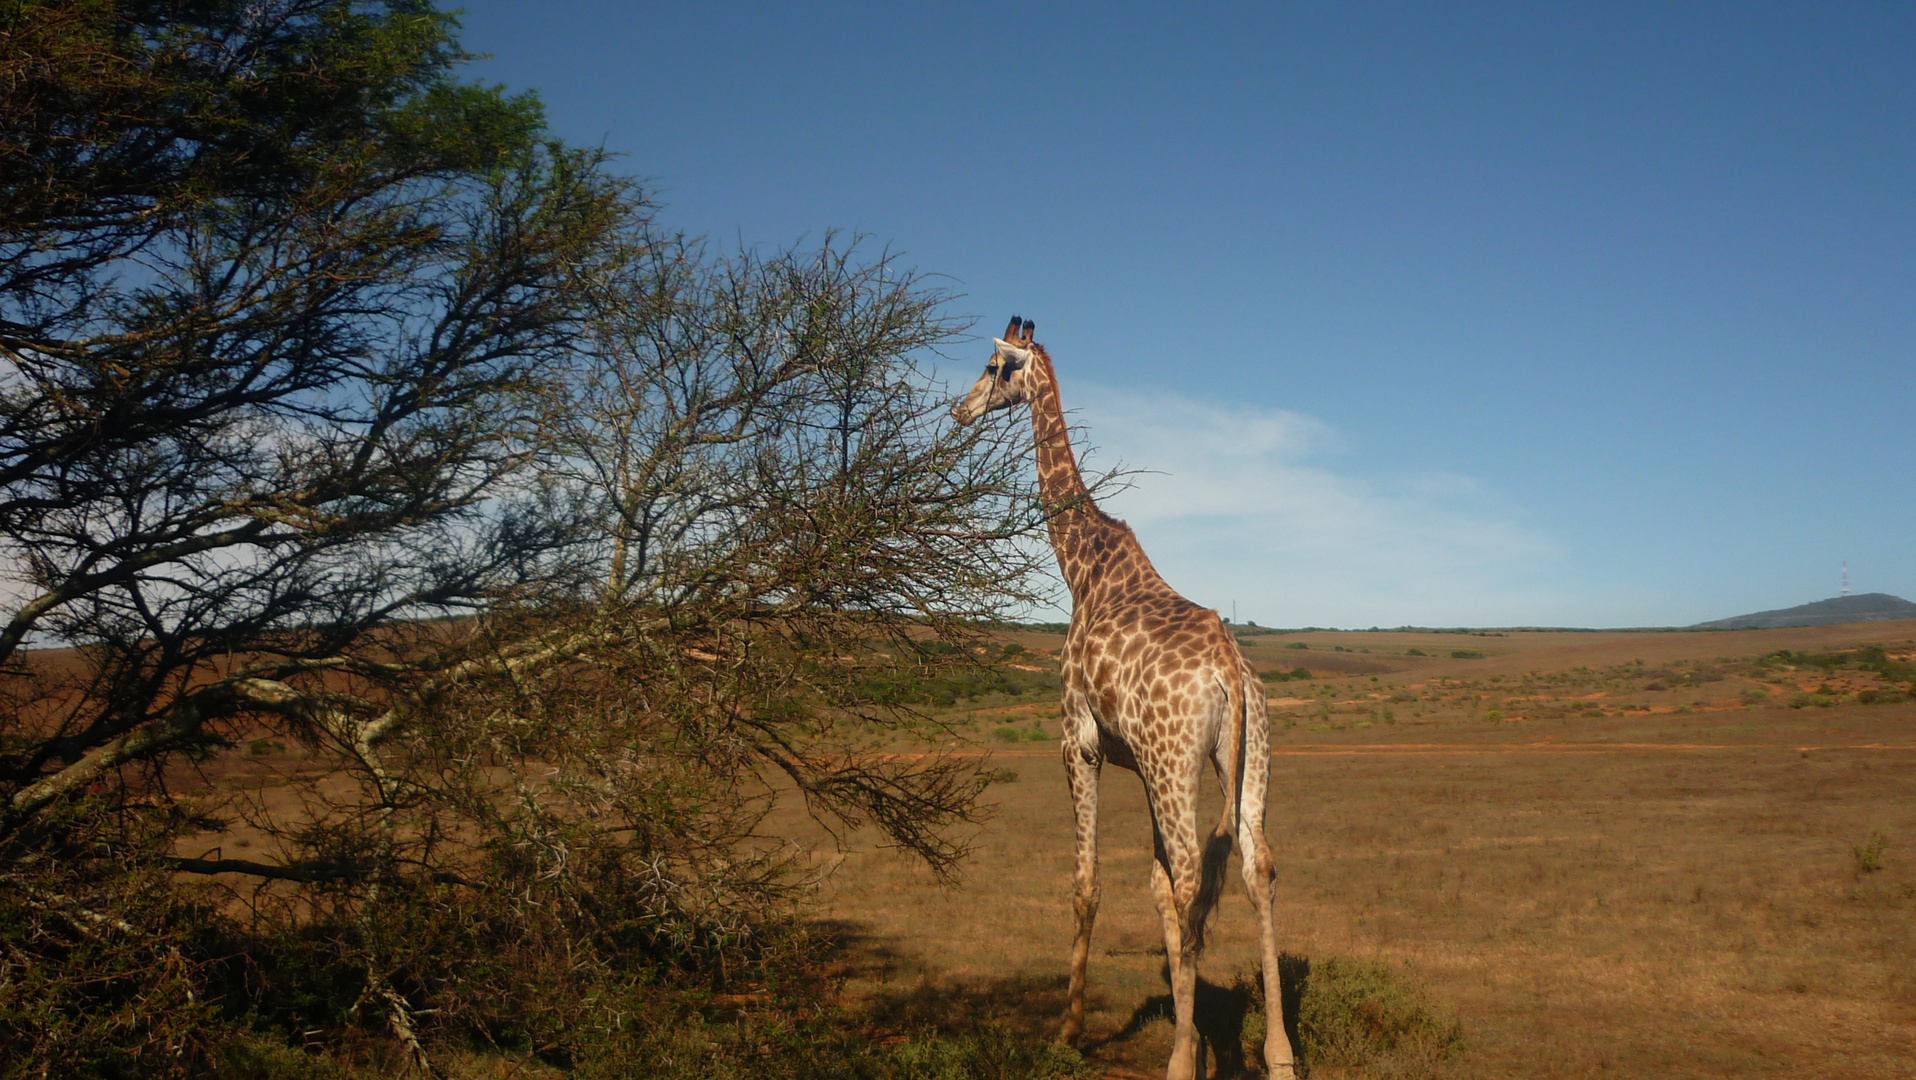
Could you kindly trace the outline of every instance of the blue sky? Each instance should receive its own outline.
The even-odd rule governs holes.
[[[788,243],[832,227],[866,232],[947,281],[987,334],[1014,311],[1035,319],[1099,459],[1151,470],[1115,500],[1169,581],[1196,600],[1269,625],[1676,625],[1833,596],[1846,557],[1854,591],[1916,592],[1916,7],[1907,4],[1209,5],[608,4],[471,2],[463,21],[480,77],[540,91],[558,133],[624,154],[625,168],[654,182],[669,223],[720,242]],[[968,383],[985,351],[950,372]]]

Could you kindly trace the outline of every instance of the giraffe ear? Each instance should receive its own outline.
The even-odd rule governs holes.
[[[1016,344],[1000,339],[993,339],[997,354],[1015,366],[1021,367],[1029,363],[1030,357],[1029,351]]]

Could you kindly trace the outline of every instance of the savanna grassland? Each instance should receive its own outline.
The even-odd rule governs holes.
[[[1461,1025],[1460,1050],[1440,1072],[1469,1076],[1902,1077],[1916,1056],[1916,705],[1908,691],[1916,622],[1733,632],[1272,632],[1240,627],[1242,645],[1270,686],[1274,752],[1268,829],[1280,862],[1278,911],[1284,949],[1321,970],[1340,962],[1379,961],[1425,987],[1435,1011]],[[959,1033],[983,1021],[1042,1033],[1061,1013],[1069,938],[1070,811],[1056,748],[1055,633],[1009,634],[1006,674],[943,685],[934,704],[960,745],[991,753],[998,781],[960,886],[940,888],[919,865],[856,837],[842,855],[820,847],[828,925],[842,939],[846,998],[882,1039],[935,1027]],[[1169,1047],[1164,959],[1148,889],[1149,827],[1137,777],[1109,768],[1102,792],[1103,903],[1093,950],[1087,1057],[1110,1076],[1155,1075]],[[1234,874],[1203,969],[1211,986],[1200,1005],[1218,1063],[1240,1024],[1260,1025],[1240,978],[1254,972],[1255,930]],[[1380,1061],[1346,1070],[1320,1065],[1316,1075],[1412,1075],[1415,1063]],[[800,814],[777,822],[796,836],[816,836]]]

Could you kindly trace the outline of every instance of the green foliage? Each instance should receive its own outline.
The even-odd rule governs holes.
[[[989,1027],[955,1037],[924,1033],[876,1055],[869,1075],[875,1080],[1090,1080],[1099,1073],[1074,1050],[1053,1041],[1022,1038]]]
[[[1483,658],[1484,653],[1478,650],[1462,649],[1451,650],[1451,657],[1457,659],[1478,659]]]
[[[1861,873],[1872,873],[1881,869],[1883,853],[1887,843],[1887,835],[1881,829],[1874,829],[1865,840],[1851,848],[1857,869]]]
[[[1413,647],[1406,650],[1405,656],[1417,656],[1422,657],[1428,654],[1419,648]]]
[[[0,159],[0,235],[83,238],[94,254],[123,255],[163,235],[168,220],[199,213],[226,200],[291,199],[368,169],[418,178],[494,167],[532,149],[543,125],[537,98],[455,81],[451,70],[467,57],[455,45],[453,16],[407,0],[271,0],[258,4],[150,4],[111,0],[25,0],[9,6],[0,107],[7,119]]]
[[[990,733],[990,740],[998,742],[1039,742],[1048,740],[1050,736],[1039,726],[1019,727],[1007,724],[998,726]]]
[[[1367,1076],[1402,1078],[1438,1078],[1453,1075],[1464,1042],[1460,1023],[1437,1010],[1423,985],[1409,974],[1383,961],[1360,961],[1333,957],[1311,962],[1298,1008],[1298,1030],[1307,1066],[1362,1069]]]
[[[1746,706],[1753,706],[1765,704],[1769,701],[1770,696],[1767,691],[1757,688],[1749,688],[1742,692],[1741,699]]]
[[[1759,660],[1759,665],[1772,668],[1783,667],[1818,669],[1827,671],[1842,670],[1871,671],[1891,683],[1916,684],[1916,662],[1892,660],[1881,645],[1866,645],[1853,650],[1818,653],[1782,650],[1768,654]]]
[[[0,1078],[177,1076],[199,1066],[220,1041],[218,997],[237,973],[220,960],[230,954],[231,926],[216,909],[171,889],[161,857],[172,833],[183,825],[174,814],[129,806],[115,829],[101,827],[105,800],[88,799],[64,806],[44,820],[43,844],[25,869],[17,862],[0,880],[0,933],[7,949],[0,961]]]
[[[1307,643],[1299,641],[1286,644],[1284,647],[1288,649],[1299,650],[1307,650],[1311,648]]]
[[[1313,677],[1309,669],[1299,666],[1287,671],[1275,670],[1260,672],[1259,677],[1261,681],[1268,683],[1279,683],[1288,681],[1307,680]]]
[[[1056,692],[1057,680],[1054,674],[993,667],[947,664],[934,668],[914,670],[904,669],[894,670],[862,680],[855,689],[858,696],[873,703],[891,706],[951,708],[961,700],[973,700],[992,693],[1016,698],[1033,693]]]

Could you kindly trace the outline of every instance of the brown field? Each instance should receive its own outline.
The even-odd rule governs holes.
[[[1490,1077],[1904,1077],[1916,1074],[1916,701],[1889,698],[1873,671],[1755,663],[1774,649],[1822,652],[1878,643],[1903,660],[1916,648],[1916,622],[1790,630],[1704,633],[1512,632],[1502,635],[1316,632],[1245,639],[1259,670],[1312,669],[1313,679],[1272,683],[1274,764],[1268,829],[1280,861],[1279,922],[1292,954],[1385,959],[1414,973],[1465,1027],[1463,1075]],[[1002,772],[964,884],[943,889],[907,860],[863,843],[818,858],[834,865],[820,899],[847,947],[848,999],[868,1011],[880,1037],[930,1025],[958,1028],[986,1019],[1039,1031],[1057,1023],[1069,943],[1070,811],[1054,744],[1025,737],[1034,727],[1055,737],[1056,696],[1039,688],[966,700],[946,715]],[[1148,830],[1138,778],[1107,768],[1103,798],[1103,905],[1093,952],[1087,1055],[1114,1076],[1159,1075],[1169,1044],[1157,919],[1147,891]],[[1214,985],[1253,971],[1255,931],[1234,872],[1203,971]],[[1061,637],[1017,634],[1035,682]],[[780,820],[794,837],[818,835],[795,813]],[[1209,1012],[1230,1013],[1230,995],[1212,995]]]

